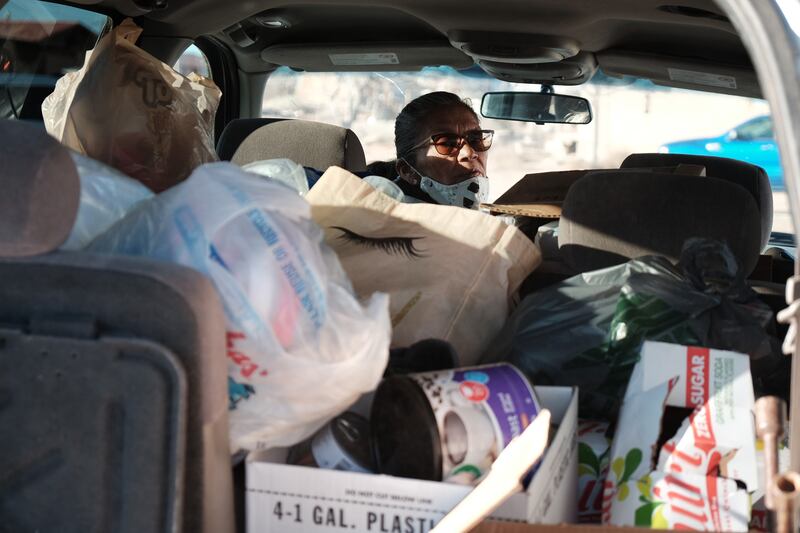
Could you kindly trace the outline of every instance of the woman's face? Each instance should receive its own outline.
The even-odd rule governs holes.
[[[452,156],[440,155],[432,144],[418,148],[407,160],[422,174],[445,185],[453,185],[475,176],[486,176],[486,165],[489,151],[477,152],[465,142],[460,151]],[[443,108],[431,114],[418,135],[415,143],[421,143],[435,134],[442,133],[456,133],[462,135],[467,132],[480,129],[480,125],[474,114],[462,105]],[[401,177],[415,184],[420,179],[419,175],[403,165],[399,170]]]

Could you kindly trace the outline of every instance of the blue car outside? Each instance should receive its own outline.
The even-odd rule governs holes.
[[[664,145],[658,150],[663,153],[675,153],[724,157],[745,161],[762,167],[768,174],[773,190],[784,190],[783,177],[778,148],[773,136],[772,117],[765,115],[753,118],[735,127],[721,136],[673,142]]]

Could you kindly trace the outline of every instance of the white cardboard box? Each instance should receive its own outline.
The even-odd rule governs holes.
[[[673,529],[747,531],[750,513],[750,492],[758,488],[752,407],[754,402],[753,388],[748,355],[728,351],[650,341],[646,341],[627,388],[611,449],[609,473],[604,486],[603,522],[608,524]],[[696,409],[672,437],[658,450],[656,446],[662,430],[662,419],[665,406]],[[748,490],[740,489],[734,479],[745,482]],[[716,477],[718,468],[727,477]]]
[[[426,533],[472,489],[461,485],[384,476],[327,470],[283,464],[274,461],[281,456],[268,451],[253,454],[248,458],[246,490],[247,533],[341,531],[391,533]],[[544,524],[573,523],[577,521],[577,389],[566,387],[533,387],[542,406],[550,410],[558,429],[528,490],[513,496],[491,516],[496,519]]]

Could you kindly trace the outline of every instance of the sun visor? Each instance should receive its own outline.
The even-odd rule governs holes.
[[[500,80],[509,82],[566,85],[577,85],[586,82],[593,76],[597,69],[597,61],[592,53],[582,52],[573,57],[552,63],[538,63],[534,64],[498,62],[481,60],[479,64],[487,73]]]
[[[389,42],[385,43],[345,43],[281,44],[268,47],[261,52],[261,57],[265,62],[308,71],[392,71],[417,70],[430,65],[450,66],[459,69],[470,68],[474,62],[469,56],[454,48],[447,42]]]
[[[597,60],[601,69],[608,75],[622,75],[648,79],[659,85],[727,94],[760,98],[761,94],[756,73],[751,67],[743,66],[723,65],[700,60],[660,55],[637,53],[619,50],[611,50],[597,53]]]

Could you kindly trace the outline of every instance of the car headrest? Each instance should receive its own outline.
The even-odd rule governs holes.
[[[68,149],[36,125],[13,120],[1,120],[0,125],[0,138],[4,139],[0,149],[0,239],[0,257],[22,257],[38,255],[57,249],[67,238],[73,226],[78,212],[80,195],[80,181],[78,172]]]
[[[564,200],[558,238],[560,255],[571,268],[580,273],[612,266],[643,255],[661,255],[677,262],[685,240],[695,237],[715,239],[728,243],[746,276],[751,273],[757,262],[761,248],[759,210],[751,194],[741,187],[721,179],[644,171],[640,172],[626,170],[591,173],[575,182]]]
[[[231,120],[224,128],[217,142],[216,148],[218,156],[222,161],[230,161],[238,148],[247,137],[256,130],[263,126],[275,122],[292,119],[274,118],[244,118]]]
[[[681,164],[701,165],[706,168],[706,176],[725,180],[744,187],[754,198],[759,208],[761,233],[761,249],[763,250],[768,244],[773,222],[773,197],[769,179],[765,171],[761,167],[748,163],[728,158],[695,155],[648,153],[629,155],[623,162],[620,168],[640,168],[674,166]]]
[[[268,123],[251,132],[238,147],[230,161],[241,166],[255,161],[278,158],[289,158],[302,165],[324,171],[331,166],[338,166],[350,171],[363,171],[366,167],[365,155],[361,143],[353,131],[342,127],[316,122],[300,120],[282,120]]]

